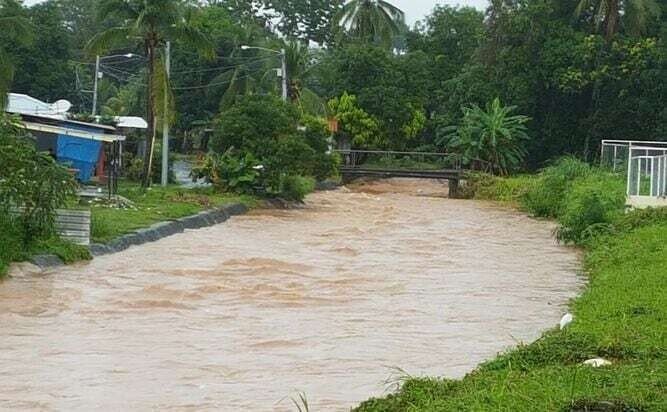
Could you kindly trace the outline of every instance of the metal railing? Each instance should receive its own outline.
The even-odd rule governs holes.
[[[628,169],[627,194],[632,197],[643,197],[662,198],[667,197],[667,149],[661,154],[657,155],[645,154],[656,151],[645,147],[631,147],[630,151]]]
[[[420,170],[461,169],[461,157],[455,154],[431,152],[391,151],[368,150],[335,150],[342,158],[342,167],[349,168],[359,168],[380,169],[387,168],[411,170]]]
[[[614,171],[618,171],[623,170],[629,166],[627,162],[629,158],[631,148],[641,148],[644,152],[645,156],[667,155],[667,142],[653,141],[640,141],[618,140],[602,140],[600,161],[602,167],[606,167]]]

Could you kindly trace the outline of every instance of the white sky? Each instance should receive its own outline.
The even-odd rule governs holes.
[[[405,11],[408,23],[411,25],[418,20],[420,20],[434,8],[436,4],[465,5],[477,7],[482,10],[488,6],[488,0],[388,0],[393,4]],[[32,5],[41,2],[45,0],[25,0],[25,5]]]

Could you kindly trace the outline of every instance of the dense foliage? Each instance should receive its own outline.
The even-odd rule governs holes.
[[[248,96],[238,101],[233,108],[222,112],[217,122],[211,142],[212,153],[195,171],[197,177],[206,177],[221,188],[241,193],[253,193],[262,192],[301,201],[312,185],[303,178],[323,180],[335,174],[335,158],[328,153],[329,146],[328,139],[329,135],[326,123],[314,117],[300,115],[299,111],[292,105],[272,96]]]
[[[476,105],[463,108],[464,114],[461,125],[445,128],[444,132],[451,132],[439,138],[439,143],[445,145],[450,151],[461,154],[464,165],[474,169],[481,169],[491,172],[505,174],[518,169],[521,165],[527,152],[525,145],[529,140],[526,124],[530,121],[529,117],[512,114],[516,107],[503,107],[498,97],[483,109]]]
[[[74,194],[76,183],[66,168],[56,163],[54,159],[46,153],[38,152],[30,137],[21,131],[14,119],[0,116],[0,172],[0,214],[7,216],[16,212],[23,229],[23,240],[27,245],[38,238],[54,235],[54,219],[56,209],[64,205],[68,198]]]
[[[405,28],[401,11],[394,8],[391,2],[262,0],[209,1],[194,8],[191,2],[173,0],[167,15],[187,17],[176,31],[161,24],[150,26],[149,11],[137,14],[132,0],[117,2],[130,9],[106,7],[84,0],[51,0],[29,8],[11,0],[5,0],[0,7],[0,25],[4,16],[13,16],[33,27],[35,41],[14,47],[16,36],[11,30],[0,33],[0,51],[8,55],[3,73],[16,66],[13,90],[48,100],[70,98],[81,111],[90,109],[91,62],[72,63],[74,59],[84,60],[83,48],[90,38],[105,39],[103,43],[149,57],[159,69],[161,49],[168,34],[174,44],[171,86],[176,105],[176,137],[187,136],[192,130],[209,128],[220,112],[232,108],[239,97],[251,94],[280,94],[279,55],[270,51],[287,50],[288,95],[299,111],[324,116],[327,101],[354,95],[357,113],[366,113],[364,137],[352,137],[356,147],[402,150],[465,150],[438,139],[441,130],[463,123],[462,107],[484,107],[498,98],[507,106],[517,106],[514,114],[530,117],[526,133],[531,139],[519,143],[526,156],[519,166],[539,169],[548,160],[568,153],[594,159],[601,139],[664,139],[667,132],[667,22],[667,4],[646,0],[546,0],[492,1],[486,12],[467,7],[436,6],[433,12],[411,29]],[[157,93],[146,93],[146,79],[151,65],[139,58],[129,61],[119,59],[103,64],[104,78],[100,85],[101,105],[106,114],[152,115],[146,102]],[[217,59],[210,60],[199,56],[191,40],[197,36],[214,49]],[[126,41],[128,30],[136,30],[139,37],[152,38],[153,51]],[[105,20],[96,19],[99,10],[107,10]],[[308,48],[312,41],[324,46],[319,49]],[[265,49],[242,49],[245,44]]]

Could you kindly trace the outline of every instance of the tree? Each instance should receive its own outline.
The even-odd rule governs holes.
[[[388,47],[391,46],[394,38],[404,32],[406,25],[404,12],[387,1],[381,0],[350,0],[340,11],[338,17],[339,24],[354,38],[364,41],[377,43]]]
[[[265,0],[264,3],[267,8],[276,12],[278,22],[276,28],[280,33],[288,38],[298,39],[306,42],[314,42],[320,44],[326,44],[331,42],[336,33],[335,23],[335,19],[342,7],[344,0],[312,0],[308,1],[298,0]]]
[[[15,70],[15,66],[8,47],[4,45],[24,45],[30,43],[33,37],[31,23],[22,15],[24,11],[20,3],[14,0],[0,0],[0,109],[4,109],[6,104],[7,94],[14,78]]]
[[[647,22],[650,16],[659,12],[658,7],[654,0],[580,0],[576,10],[576,15],[580,17],[586,14],[591,16],[597,27],[603,31],[605,38],[609,42],[618,32],[623,22],[631,34],[641,34],[646,28]]]
[[[338,139],[348,141],[352,147],[372,148],[377,147],[377,143],[380,138],[378,124],[376,120],[357,105],[357,101],[356,96],[345,93],[339,98],[332,99],[328,104],[330,111],[339,124]]]
[[[452,132],[439,142],[453,152],[461,155],[464,163],[476,167],[481,167],[491,172],[505,174],[518,168],[523,161],[527,152],[526,144],[530,139],[525,125],[531,120],[526,116],[511,114],[517,108],[513,106],[503,106],[497,97],[483,109],[476,105],[464,108],[464,117],[461,125],[447,128]]]
[[[13,53],[16,64],[20,69],[15,76],[13,88],[18,92],[27,94],[45,101],[55,101],[61,99],[74,100],[75,95],[75,75],[72,60],[75,56],[71,41],[70,33],[63,24],[64,15],[54,2],[46,2],[29,8],[26,15],[32,25],[34,41],[26,44],[16,46]]]
[[[164,56],[158,55],[160,49],[169,41],[177,41],[187,44],[201,55],[213,58],[214,50],[208,38],[190,24],[190,20],[195,10],[192,2],[185,0],[101,0],[99,7],[99,16],[102,20],[114,17],[122,19],[123,24],[106,30],[93,37],[87,47],[90,53],[98,53],[118,47],[135,47],[143,50],[148,64],[147,75],[148,92],[146,102],[148,128],[146,153],[144,164],[143,186],[148,187],[151,183],[152,156],[156,132],[156,118],[163,109],[162,101],[158,98],[168,92],[168,85],[164,70]],[[169,113],[162,113],[163,118]]]

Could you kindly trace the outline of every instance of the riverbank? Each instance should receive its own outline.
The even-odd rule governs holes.
[[[622,179],[575,163],[557,165],[539,176],[502,179],[483,177],[473,178],[469,193],[477,198],[499,200],[533,214],[555,218],[560,224],[556,233],[561,239],[581,245],[585,252],[585,268],[589,278],[589,285],[583,294],[572,302],[570,308],[575,320],[563,330],[551,329],[534,343],[520,346],[485,363],[461,380],[419,377],[407,377],[398,392],[382,399],[369,400],[356,409],[361,412],[392,411],[656,411],[667,410],[667,287],[665,281],[667,270],[667,212],[655,210],[624,213],[617,189]],[[608,366],[593,368],[582,363],[593,358],[602,358],[612,363]]]
[[[178,186],[171,186],[164,188],[156,186],[144,191],[138,184],[122,182],[117,193],[124,199],[120,207],[116,204],[108,204],[104,201],[92,202],[84,207],[91,210],[91,242],[94,246],[90,248],[73,244],[55,237],[36,241],[29,245],[23,244],[18,226],[9,223],[0,225],[2,229],[0,236],[0,278],[6,275],[12,262],[32,261],[39,265],[58,265],[62,263],[69,264],[90,259],[101,250],[106,250],[104,245],[117,241],[122,248],[129,242],[123,242],[123,238],[145,231],[156,225],[163,225],[158,232],[176,232],[190,227],[186,221],[184,227],[167,227],[168,223],[195,216],[207,211],[221,211],[226,213],[225,208],[236,204],[250,209],[258,204],[258,199],[251,196],[237,195],[217,192],[212,188],[186,188]],[[146,238],[152,240],[159,238],[148,233]],[[221,218],[213,216],[211,223],[217,222]],[[193,225],[203,226],[193,221]]]

